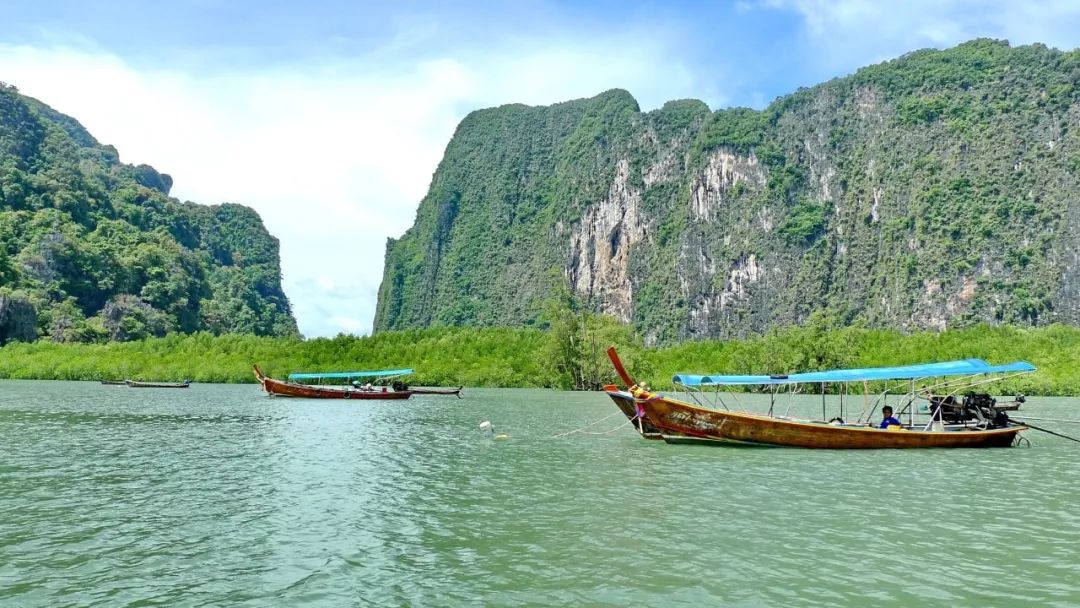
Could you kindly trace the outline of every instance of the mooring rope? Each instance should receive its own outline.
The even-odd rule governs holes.
[[[606,431],[601,432],[597,432],[581,431],[581,434],[592,435],[606,435],[612,433],[621,429],[631,424],[636,418],[628,418],[625,422],[614,428]]]
[[[548,438],[551,439],[566,436],[576,433],[583,432],[588,428],[607,420],[614,416],[622,414],[621,410],[613,413],[598,420],[592,422],[586,425],[567,432],[554,435]]]

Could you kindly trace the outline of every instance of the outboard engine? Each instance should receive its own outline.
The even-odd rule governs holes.
[[[1004,411],[995,411],[992,421],[992,426],[995,428],[1002,428],[1008,426],[1009,420],[1008,414]]]
[[[965,407],[973,408],[977,408],[985,413],[993,409],[993,406],[997,401],[987,393],[969,393],[964,396],[963,403]]]
[[[977,418],[986,421],[994,426],[1005,426],[1008,421],[1008,416],[1002,411],[995,410],[996,400],[991,395],[984,393],[967,393],[963,399],[963,407],[966,413],[971,414],[969,419]]]
[[[996,401],[991,395],[984,393],[969,393],[962,396],[962,400],[958,401],[954,395],[942,396],[930,396],[930,412],[935,415],[940,407],[941,419],[945,422],[951,424],[963,424],[975,420],[992,422],[995,426],[999,425],[998,419],[1001,413],[995,407]],[[1007,423],[1007,417],[999,424],[1003,425]]]

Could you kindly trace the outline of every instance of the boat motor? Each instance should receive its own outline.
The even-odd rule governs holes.
[[[996,428],[1003,428],[1008,426],[1010,420],[1008,415],[1005,411],[999,410],[995,410],[992,421],[992,426]]]
[[[984,393],[966,393],[959,402],[954,395],[930,397],[930,411],[934,415],[940,407],[941,418],[945,423],[954,424],[962,424],[973,421],[986,422],[999,426],[998,420],[1000,412],[995,408],[996,400],[991,395]]]

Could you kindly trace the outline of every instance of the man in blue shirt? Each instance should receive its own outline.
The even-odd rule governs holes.
[[[884,429],[892,425],[901,426],[901,422],[897,418],[893,417],[893,410],[891,406],[884,406],[882,409],[883,419],[879,428]]]

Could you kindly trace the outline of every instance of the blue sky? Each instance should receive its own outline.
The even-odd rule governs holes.
[[[1080,2],[1053,0],[1041,3],[910,0],[899,6],[863,0],[743,0],[736,2],[308,2],[195,0],[175,3],[8,0],[0,5],[0,79],[78,119],[101,141],[116,146],[125,162],[147,163],[175,177],[174,196],[201,203],[237,202],[255,207],[281,244],[284,285],[305,336],[370,332],[386,238],[400,236],[409,225],[455,125],[470,110],[506,103],[544,104],[592,95],[615,86],[629,90],[647,111],[676,98],[699,98],[716,108],[739,104],[761,108],[775,97],[920,48],[943,48],[979,36],[1009,39],[1014,44],[1041,42],[1068,51],[1080,45]]]

